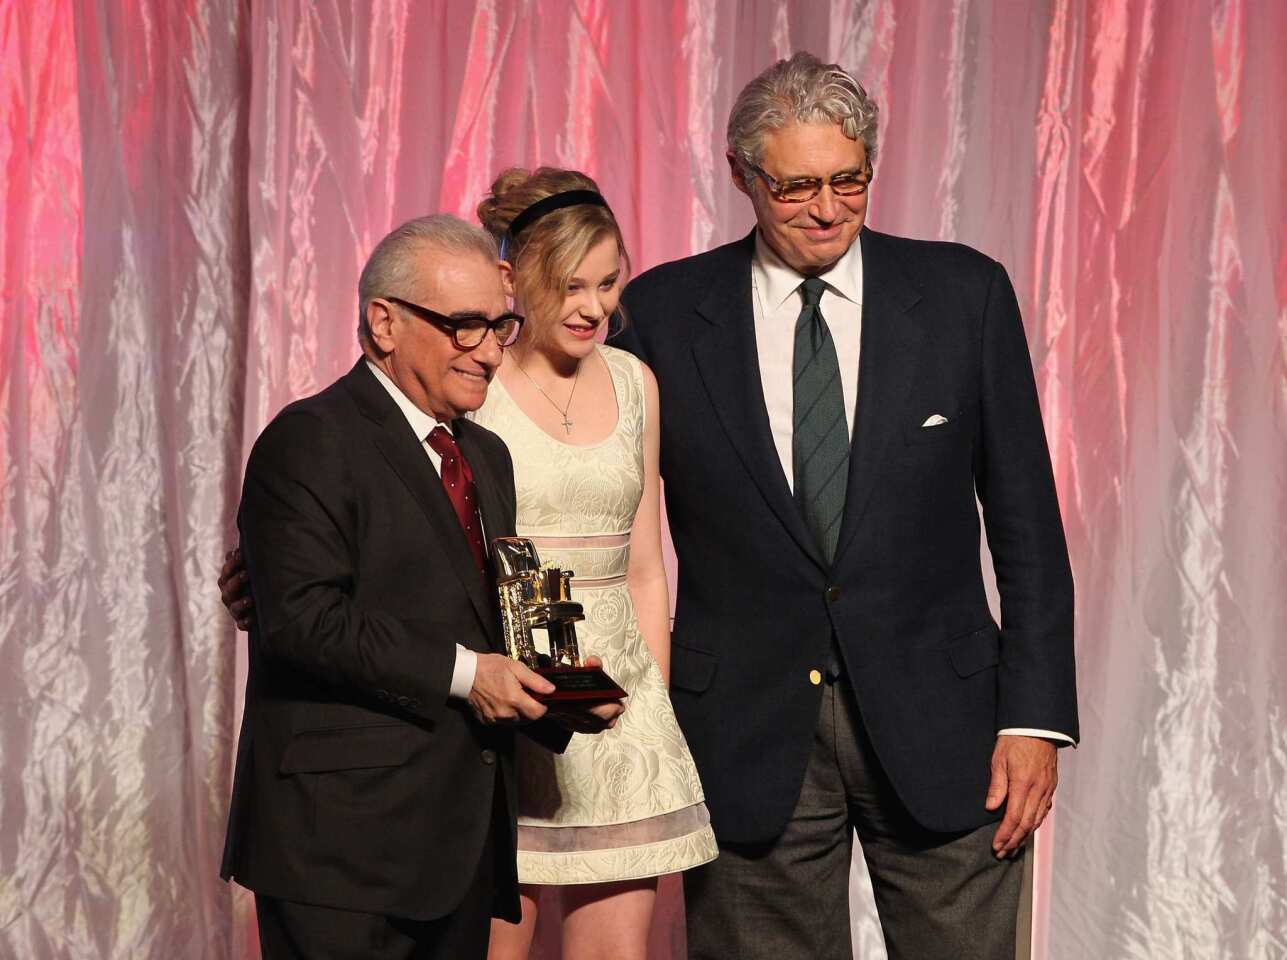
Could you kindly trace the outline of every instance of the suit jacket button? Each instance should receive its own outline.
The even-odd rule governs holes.
[[[399,696],[397,699],[397,705],[404,708],[410,705],[410,698],[403,696]]]
[[[808,675],[810,683],[816,686],[821,684],[822,680],[822,675],[820,671],[816,669],[811,669]]]
[[[830,602],[835,602],[840,598],[841,592],[839,588],[835,586],[829,586],[826,591],[826,599]]]
[[[488,749],[484,749],[481,754],[482,763],[489,765],[496,763],[497,756],[494,750]]]

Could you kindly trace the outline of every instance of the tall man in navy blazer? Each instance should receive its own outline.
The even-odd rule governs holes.
[[[1013,958],[1024,841],[1049,811],[1056,780],[1056,746],[1078,739],[1072,636],[1073,586],[1024,329],[1010,282],[1002,266],[966,246],[899,239],[863,227],[876,144],[876,108],[852,76],[805,53],[768,69],[741,92],[729,123],[729,155],[734,183],[752,200],[758,228],[742,241],[655,268],[628,285],[626,345],[650,364],[661,386],[662,474],[680,574],[672,646],[672,698],[701,773],[722,856],[684,877],[692,958],[850,957],[847,889],[853,830],[868,862],[888,951],[893,958]],[[1001,592],[1001,627],[990,616],[981,575],[977,494]]]

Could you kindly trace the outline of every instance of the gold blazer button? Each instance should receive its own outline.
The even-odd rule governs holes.
[[[820,685],[822,681],[822,675],[820,671],[816,669],[812,669],[808,674],[811,685]]]

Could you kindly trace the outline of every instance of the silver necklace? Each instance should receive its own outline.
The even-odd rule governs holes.
[[[516,359],[517,367],[541,394],[562,416],[562,424],[569,436],[573,426],[573,421],[568,417],[568,412],[575,393],[582,363],[578,362],[571,390],[566,404],[561,408],[525,369],[522,363]]]

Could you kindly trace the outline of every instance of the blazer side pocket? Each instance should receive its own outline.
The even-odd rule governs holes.
[[[403,764],[412,756],[423,736],[413,727],[397,721],[353,727],[304,730],[295,733],[284,752],[279,771],[283,774],[316,773],[398,766]]]
[[[714,677],[718,664],[718,659],[714,654],[672,642],[671,653],[671,686],[692,693],[700,693],[708,689]]]
[[[945,649],[955,671],[963,679],[988,668],[997,666],[999,662],[999,630],[993,623],[970,633],[949,641]]]

